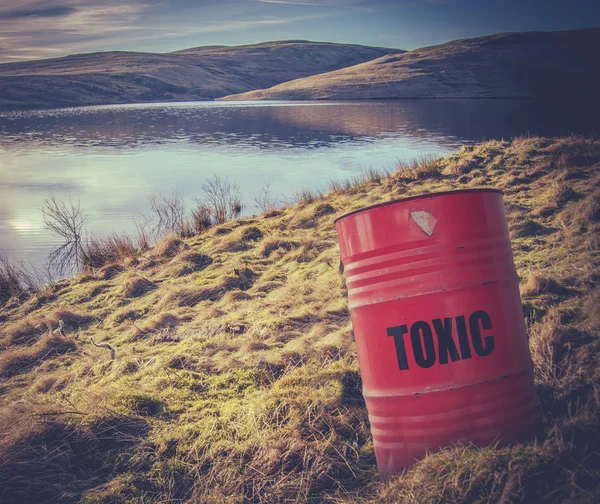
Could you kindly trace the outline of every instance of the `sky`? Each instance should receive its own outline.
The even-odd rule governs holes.
[[[596,0],[0,0],[0,63],[23,60],[57,57],[75,53],[120,50],[163,52],[207,45],[235,45],[277,40],[300,39],[392,47],[408,50],[461,38],[511,31],[554,30],[600,26],[600,1]]]

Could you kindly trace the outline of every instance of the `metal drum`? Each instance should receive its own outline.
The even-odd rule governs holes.
[[[336,222],[363,385],[379,472],[384,480],[429,452],[462,440],[482,445],[495,443],[504,444],[534,437],[540,422],[540,409],[535,393],[531,359],[501,191],[476,189],[423,195],[360,209],[337,218]]]

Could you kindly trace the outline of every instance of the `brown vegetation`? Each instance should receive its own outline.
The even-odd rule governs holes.
[[[223,100],[316,100],[464,98],[526,98],[556,96],[587,96],[595,100],[594,82],[598,79],[599,71],[587,62],[592,57],[591,48],[600,43],[600,29],[596,28],[555,32],[503,33],[451,41],[443,44],[416,49],[402,54],[391,54],[360,64],[279,84],[274,87],[225,96]],[[549,74],[561,75],[561,79],[546,79]]]
[[[150,257],[158,259],[165,258],[171,258],[181,252],[190,249],[189,245],[174,235],[167,235],[159,240],[155,246],[151,249]]]
[[[53,288],[52,297],[39,304],[11,300],[0,309],[0,501],[8,503],[41,501],[98,503],[121,502],[337,502],[408,502],[594,503],[600,501],[600,293],[600,251],[598,207],[600,184],[600,141],[576,137],[560,139],[525,138],[474,145],[444,159],[404,166],[390,176],[371,174],[348,184],[336,183],[328,194],[306,193],[297,206],[279,209],[276,214],[228,223],[226,235],[212,230],[189,238],[167,237],[137,263],[120,261],[102,271],[80,275]],[[503,187],[515,262],[519,274],[538,396],[544,413],[543,432],[536,441],[505,447],[455,446],[430,455],[384,485],[378,481],[343,279],[338,272],[339,258],[333,216],[371,204],[421,193],[478,186]],[[186,264],[207,262],[200,256],[213,259],[209,266],[187,270],[184,276],[165,273]],[[91,346],[89,337],[116,347],[116,360]],[[122,295],[137,286],[148,293],[135,298]]]
[[[102,268],[111,264],[122,262],[126,259],[138,257],[142,253],[150,247],[149,242],[145,236],[139,235],[135,238],[129,235],[123,234],[113,234],[104,238],[93,237],[86,243],[82,245],[81,256],[81,267],[92,269]]]
[[[3,64],[0,68],[0,107],[50,107],[133,102],[209,100],[234,92],[238,93],[271,86],[284,81],[316,74],[371,60],[385,54],[404,52],[397,49],[293,40],[237,46],[212,46],[192,48],[165,54],[120,51],[116,52],[78,54],[63,58]]]
[[[32,345],[26,346],[16,347],[2,351],[0,355],[0,376],[5,378],[30,371],[32,367],[39,365],[42,361],[55,358],[57,356],[76,350],[76,345],[73,339],[64,337],[60,335],[47,333]]]
[[[7,257],[0,255],[0,307],[12,298],[19,299],[24,299],[41,289],[41,280],[23,264],[10,261]]]
[[[156,284],[146,278],[138,276],[132,276],[123,281],[120,290],[121,294],[127,298],[133,298],[145,295],[152,290],[156,289]]]

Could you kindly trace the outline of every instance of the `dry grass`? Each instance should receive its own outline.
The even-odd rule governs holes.
[[[193,251],[186,251],[173,258],[164,270],[165,276],[176,277],[188,275],[192,273],[200,271],[206,268],[213,263],[213,259],[210,256]]]
[[[107,280],[112,280],[126,269],[118,263],[109,263],[102,267],[99,272],[102,279]]]
[[[521,296],[528,297],[545,293],[558,294],[564,294],[566,290],[564,286],[554,278],[535,273],[531,273],[528,277],[526,283],[521,288]]]
[[[156,284],[150,280],[146,278],[138,276],[133,276],[124,280],[121,284],[120,288],[120,292],[124,297],[129,298],[133,298],[143,296],[156,288]]]
[[[104,238],[93,237],[86,243],[82,245],[81,254],[81,264],[84,269],[95,269],[102,268],[109,265],[122,262],[127,259],[136,258],[149,248],[149,244],[146,237],[142,235],[135,237],[125,234],[119,235],[115,233]]]
[[[136,334],[145,336],[146,335],[154,334],[164,329],[173,329],[180,323],[180,319],[175,314],[169,313],[162,313],[152,317],[140,327],[136,327]]]
[[[328,194],[305,193],[297,205],[249,220],[232,222],[184,240],[172,236],[164,239],[139,262],[119,261],[92,275],[83,275],[57,285],[44,303],[7,303],[0,311],[2,379],[0,393],[0,501],[7,503],[49,501],[100,503],[125,502],[246,502],[272,504],[280,502],[535,503],[600,503],[600,293],[600,216],[600,141],[572,137],[561,139],[526,138],[477,144],[442,160],[422,160],[387,176],[373,173],[345,184],[336,182]],[[386,484],[378,482],[343,280],[338,271],[339,257],[333,217],[372,203],[429,192],[482,185],[503,188],[521,289],[538,394],[544,413],[544,430],[536,441],[504,448],[457,446],[432,454]],[[88,335],[117,347],[117,358],[113,363],[90,346]],[[80,328],[86,337],[75,340],[59,335],[48,335],[44,320],[57,328],[59,314],[73,338]],[[123,293],[139,287],[148,294],[128,298]]]
[[[255,226],[251,226],[244,229],[241,236],[242,241],[248,242],[249,241],[257,241],[263,238],[263,234],[261,230]]]
[[[160,239],[153,248],[149,257],[158,259],[167,258],[172,258],[178,254],[191,248],[183,241],[174,235],[167,235]]]
[[[21,301],[38,292],[42,289],[42,280],[36,275],[24,263],[20,263],[9,260],[6,256],[0,254],[0,307],[11,299]]]
[[[74,312],[63,308],[55,308],[45,316],[33,315],[26,316],[5,325],[0,333],[0,343],[6,345],[18,345],[30,343],[38,339],[43,334],[48,332],[48,325],[53,330],[57,330],[61,321],[64,325],[64,332],[73,332],[90,323],[93,319],[91,316]]]
[[[37,342],[30,346],[16,347],[5,350],[0,354],[0,376],[6,378],[29,371],[43,361],[76,350],[76,345],[73,339],[54,334],[44,334]]]
[[[268,239],[263,242],[261,247],[260,254],[264,257],[270,257],[271,253],[277,250],[289,251],[300,246],[299,242],[288,241],[290,240],[272,239]]]
[[[92,419],[75,414],[66,419],[61,415],[53,415],[47,409],[20,426],[17,438],[7,439],[0,446],[0,463],[3,469],[0,475],[0,492],[3,502],[74,502],[82,489],[92,481],[100,484],[109,479],[121,456],[129,455],[139,440],[143,440],[148,430],[147,423],[138,417],[114,415],[107,417],[98,416]],[[0,415],[0,424],[3,432],[14,431],[13,423],[32,413],[26,407],[20,406],[8,415]]]

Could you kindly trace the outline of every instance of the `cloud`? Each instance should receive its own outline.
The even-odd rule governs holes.
[[[255,41],[259,35],[264,40],[283,36],[281,26],[286,25],[293,29],[296,38],[314,38],[313,23],[301,24],[308,20],[343,14],[348,15],[355,11],[381,12],[399,4],[440,0],[0,0],[0,62],[58,57],[73,53],[118,50],[146,50],[155,51],[180,49],[192,45],[205,44],[240,43]],[[305,10],[314,17],[297,17],[298,11],[291,15],[280,14],[294,7]],[[303,37],[303,30],[310,34]]]
[[[312,6],[325,7],[331,7],[348,5],[360,3],[364,0],[315,0],[311,1],[307,0],[257,0],[258,2],[263,3],[275,4],[298,5]]]
[[[8,19],[31,18],[35,17],[40,18],[49,18],[66,16],[74,12],[76,8],[64,6],[54,6],[56,7],[51,7],[35,9],[15,10],[11,10],[4,12],[0,12],[0,19]]]
[[[177,40],[182,40],[180,49],[205,34],[238,34],[285,25],[325,16],[327,12],[305,16],[271,16],[257,1],[239,0],[0,0],[0,63],[6,62],[64,56],[68,54],[104,50],[144,50],[149,47],[158,48],[161,41],[167,41],[172,49]],[[331,5],[338,4],[340,0],[324,0]],[[310,3],[319,0],[286,0]]]
[[[232,21],[214,24],[190,29],[186,34],[209,33],[224,32],[255,28],[270,25],[279,25],[286,24],[302,20],[306,20],[312,17],[306,16],[301,17],[289,18],[269,18],[246,21]]]
[[[82,52],[89,41],[105,42],[119,35],[134,34],[147,28],[138,20],[153,4],[145,0],[2,0],[0,7],[0,40],[2,47],[0,51],[0,62],[58,56],[74,52]]]

